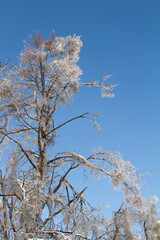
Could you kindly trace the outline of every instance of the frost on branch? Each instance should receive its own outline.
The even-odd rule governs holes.
[[[107,80],[110,78],[110,75],[104,75],[101,81],[97,82],[99,81],[93,81],[90,83],[82,83],[79,85],[84,86],[93,86],[100,87],[102,91],[101,90],[102,97],[106,97],[110,98],[115,96],[114,93],[109,92],[112,91],[113,88],[117,86],[117,85],[108,84]]]
[[[78,54],[82,45],[82,43],[79,36],[72,36],[74,37],[69,36],[65,38],[63,37],[57,37],[53,39],[48,39],[50,40],[40,42],[37,48],[33,48],[27,43],[25,49],[21,54],[20,58],[21,62],[21,66],[18,71],[19,77],[20,77],[29,84],[32,78],[32,87],[40,85],[37,81],[38,80],[42,81],[42,77],[45,78],[45,83],[43,86],[51,97],[58,96],[64,101],[71,98],[73,93],[75,93],[78,89],[79,85],[80,76],[82,72],[78,65],[76,64],[79,59]],[[40,67],[40,71],[36,70]]]
[[[144,198],[141,194],[143,183],[137,170],[130,162],[126,162],[119,153],[106,152],[102,148],[96,149],[90,156],[83,156],[72,149],[66,152],[63,145],[61,152],[56,152],[56,138],[59,134],[59,130],[71,125],[72,121],[83,119],[93,121],[96,132],[100,127],[94,118],[101,115],[87,112],[77,116],[73,116],[68,120],[56,120],[56,111],[60,106],[70,100],[80,87],[90,86],[101,87],[103,97],[113,97],[111,91],[115,85],[108,84],[109,76],[105,76],[101,81],[94,81],[84,84],[80,78],[82,72],[78,65],[79,54],[82,43],[79,36],[55,37],[53,32],[48,40],[43,40],[40,34],[36,34],[30,41],[26,42],[24,50],[20,55],[19,62],[11,67],[7,64],[0,67],[0,144],[3,162],[6,162],[6,167],[0,170],[0,238],[7,240],[25,240],[37,238],[44,239],[95,240],[122,240],[155,239],[158,235],[159,222],[157,214],[155,197]],[[86,199],[87,186],[80,190],[76,189],[70,174],[80,169],[96,178],[103,177],[105,182],[110,182],[113,188],[123,193],[123,202],[118,210],[114,211],[111,220],[104,216],[100,208],[93,207]],[[70,141],[70,135],[67,140]]]

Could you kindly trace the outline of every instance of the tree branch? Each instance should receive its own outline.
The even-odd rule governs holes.
[[[20,148],[31,164],[36,170],[36,165],[33,163],[29,156],[23,148],[21,144],[19,142],[12,138],[7,134],[1,131],[0,132],[1,133],[7,137],[9,139],[16,143]]]
[[[67,205],[65,205],[60,209],[56,212],[51,215],[52,216],[47,217],[43,223],[40,228],[41,230],[47,223],[47,222],[55,216],[62,212],[67,206],[68,208],[68,204],[70,204],[69,205],[73,202],[79,197],[81,196],[84,191],[88,188],[88,186],[86,187],[78,194],[72,199],[68,202],[70,203],[67,203]]]
[[[73,118],[67,121],[62,124],[61,124],[55,128],[54,128],[50,131],[48,132],[46,136],[47,136],[54,131],[67,124],[74,120],[81,118],[87,118],[84,116],[88,115],[97,116],[101,116],[101,114],[95,114],[87,112],[88,113],[85,113],[76,117]]]
[[[78,167],[80,165],[78,164],[75,166],[71,166],[68,170],[60,180],[57,186],[53,191],[54,194],[57,192],[61,185],[64,180],[70,171]]]

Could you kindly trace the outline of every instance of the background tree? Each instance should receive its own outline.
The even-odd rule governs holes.
[[[145,199],[141,194],[141,188],[143,184],[136,168],[129,162],[124,161],[119,153],[108,153],[101,148],[97,149],[87,157],[82,156],[72,150],[68,152],[60,152],[53,154],[53,149],[58,129],[78,119],[87,119],[94,122],[94,127],[96,131],[100,127],[95,120],[96,114],[87,112],[66,121],[58,125],[55,121],[55,117],[57,109],[71,99],[81,86],[92,86],[101,87],[103,97],[113,97],[111,91],[114,86],[107,83],[108,75],[99,82],[84,83],[80,81],[81,70],[77,64],[79,58],[78,54],[82,44],[79,36],[56,37],[53,32],[48,40],[43,40],[39,32],[25,44],[25,49],[20,55],[20,60],[18,64],[11,67],[7,65],[1,66],[0,79],[0,113],[1,123],[0,127],[1,141],[1,148],[4,152],[3,159],[7,158],[7,167],[0,172],[1,196],[0,206],[1,210],[0,219],[0,227],[1,237],[5,239],[27,239],[35,237],[58,239],[147,239],[156,238],[158,234],[158,224],[157,211],[155,206],[157,199],[154,197]],[[121,190],[124,195],[124,201],[118,210],[113,212],[113,219],[106,219],[99,209],[95,210],[84,197],[87,187],[78,192],[70,180],[69,176],[72,171],[76,171],[81,166],[92,171],[89,172],[94,176],[105,176],[112,184],[113,188]]]

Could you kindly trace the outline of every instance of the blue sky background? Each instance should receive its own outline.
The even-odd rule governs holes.
[[[76,34],[80,35],[84,45],[80,54],[80,60],[79,64],[83,70],[82,81],[100,80],[104,74],[113,74],[110,83],[119,84],[114,90],[116,97],[112,99],[105,99],[101,98],[99,89],[93,88],[81,89],[75,97],[73,104],[69,104],[66,109],[62,108],[57,117],[57,123],[61,123],[64,120],[88,111],[95,113],[102,113],[103,117],[97,119],[101,126],[102,132],[95,133],[89,123],[84,120],[78,121],[61,129],[54,149],[56,151],[69,151],[74,150],[81,154],[88,155],[91,149],[101,145],[105,150],[112,151],[118,151],[122,153],[125,159],[131,161],[134,165],[138,167],[140,172],[144,172],[149,171],[151,176],[143,177],[150,192],[145,192],[145,194],[150,196],[154,194],[160,198],[160,190],[159,186],[160,178],[160,71],[160,0],[152,0],[73,0],[6,0],[1,2],[0,11],[0,59],[3,64],[7,56],[11,58],[11,62],[16,62],[20,52],[23,50],[23,40],[25,39],[36,30],[40,30],[43,36],[47,38],[51,30],[54,29],[57,36],[64,36]],[[83,183],[91,186],[86,193],[89,200],[96,205],[100,205],[101,200],[107,202],[115,208],[119,207],[121,203],[121,194],[113,191],[109,185],[103,180],[96,181],[89,179],[87,183]],[[79,186],[80,174],[73,177],[78,187]]]

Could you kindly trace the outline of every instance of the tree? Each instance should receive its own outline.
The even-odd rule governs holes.
[[[144,198],[141,194],[142,181],[136,168],[129,162],[124,161],[119,153],[108,153],[101,148],[86,157],[82,156],[74,151],[53,153],[52,149],[56,140],[57,130],[78,119],[87,119],[94,122],[95,131],[99,127],[95,120],[96,114],[87,112],[65,121],[59,125],[54,121],[57,109],[71,99],[81,86],[95,86],[101,88],[103,97],[113,97],[111,91],[114,86],[107,83],[108,75],[99,82],[84,83],[80,81],[81,70],[77,64],[79,58],[78,54],[82,44],[79,36],[56,37],[53,32],[48,40],[43,40],[39,32],[25,44],[24,50],[20,55],[20,61],[15,65],[10,67],[8,63],[0,67],[0,115],[1,121],[0,126],[1,148],[3,153],[3,160],[7,157],[7,166],[0,171],[0,183],[1,187],[0,202],[0,233],[2,239],[32,239],[37,237],[47,239],[102,239],[152,239],[156,239],[159,233],[157,229],[158,220],[156,206],[157,197]],[[84,197],[87,187],[78,192],[70,181],[69,174],[81,167],[90,171],[93,176],[105,176],[111,183],[113,188],[121,190],[124,195],[124,201],[118,210],[113,212],[113,219],[106,219],[99,209],[95,210]]]

